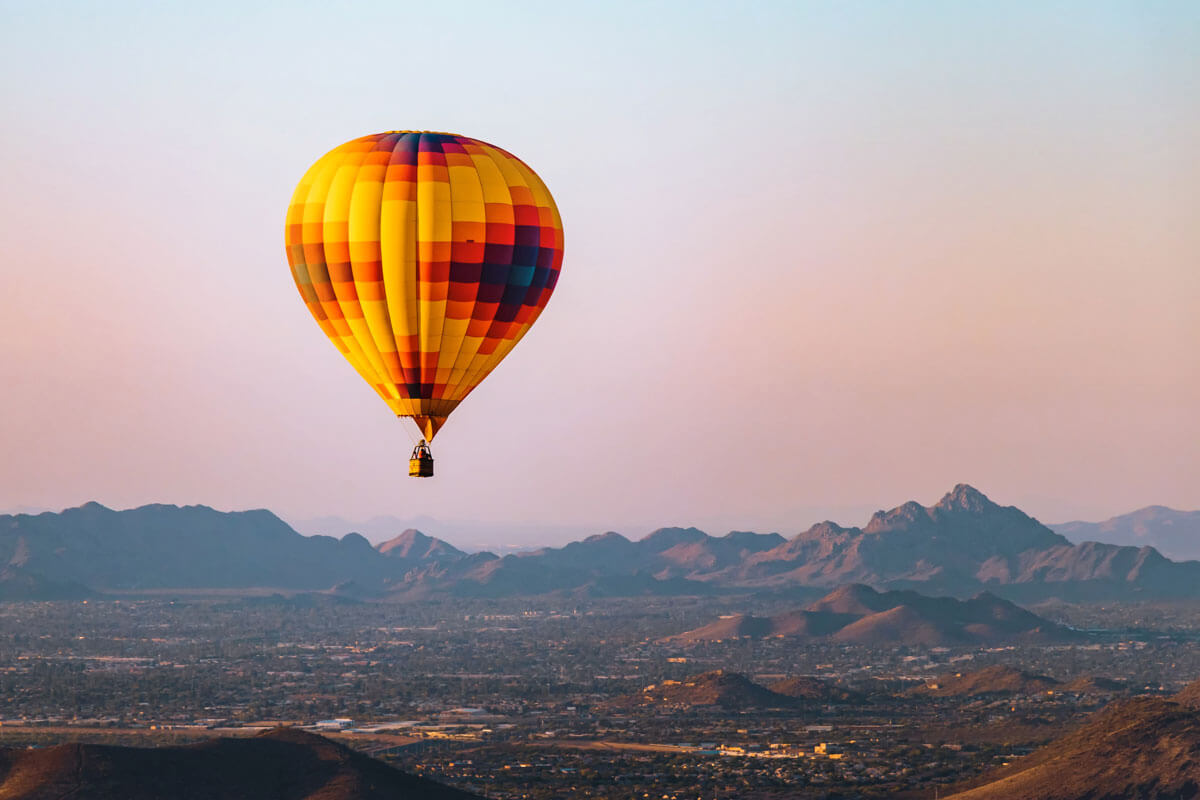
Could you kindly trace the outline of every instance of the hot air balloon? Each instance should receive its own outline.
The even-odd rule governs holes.
[[[556,285],[563,256],[563,234],[560,216],[548,190],[531,168],[510,153],[483,141],[453,134],[417,131],[392,131],[357,138],[328,152],[305,173],[294,193],[286,216],[285,239],[291,273],[306,305],[327,337],[396,415],[412,419],[423,437],[410,458],[410,475],[431,477],[433,460],[428,446],[453,410],[501,362],[537,319]]]

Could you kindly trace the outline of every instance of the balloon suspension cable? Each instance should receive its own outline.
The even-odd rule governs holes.
[[[402,426],[401,426],[409,439],[412,446],[416,447],[419,439],[423,439],[425,437],[420,437],[415,434],[408,423],[403,423],[403,419],[411,419],[411,417],[404,417],[402,416],[397,418],[402,421]]]

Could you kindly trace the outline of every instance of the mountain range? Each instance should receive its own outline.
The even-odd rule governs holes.
[[[1153,547],[1167,557],[1176,560],[1200,560],[1200,511],[1181,511],[1156,505],[1144,508],[1100,522],[1075,521],[1049,526],[1055,531],[1076,541],[1093,540],[1125,545]]]
[[[348,532],[358,532],[374,544],[394,537],[397,531],[416,529],[432,537],[453,541],[460,548],[468,551],[489,550],[501,555],[531,550],[548,544],[561,543],[583,538],[595,532],[596,527],[576,524],[561,524],[557,525],[507,522],[490,522],[466,519],[440,519],[425,515],[399,516],[387,515],[355,520],[333,515],[312,518],[284,517],[290,526],[304,535],[334,535],[338,538]]]
[[[1153,548],[1086,542],[1075,544],[1014,507],[1001,507],[970,486],[960,484],[931,507],[912,502],[875,514],[861,529],[824,521],[788,539],[776,533],[737,531],[717,537],[694,528],[662,528],[636,541],[610,531],[562,546],[500,556],[487,552],[466,553],[444,541],[410,529],[374,547],[356,532],[340,537],[302,536],[269,511],[220,512],[203,506],[153,505],[117,512],[93,502],[58,513],[0,515],[0,573],[0,597],[37,599],[92,593],[185,589],[272,587],[284,590],[338,591],[361,599],[408,600],[431,596],[490,597],[563,593],[578,597],[761,592],[860,583],[888,590],[909,589],[967,597],[985,590],[1012,600],[1194,596],[1200,593],[1200,562],[1172,562]]]
[[[251,738],[224,738],[193,745],[146,748],[76,743],[36,749],[0,749],[0,800],[59,800],[67,797],[94,800],[231,800],[385,800],[470,800],[478,796],[403,772],[322,737],[290,728],[279,728]]]
[[[571,592],[593,594],[679,593],[698,594],[719,591],[760,591],[799,586],[828,587],[858,582],[885,589],[906,589],[969,596],[985,589],[1012,599],[1028,601],[1056,596],[1065,599],[1110,599],[1149,596],[1186,596],[1200,593],[1200,562],[1172,562],[1150,547],[1119,546],[1093,542],[1075,544],[1014,507],[1001,507],[970,486],[960,484],[930,508],[913,502],[875,514],[863,528],[846,528],[832,522],[820,523],[793,537],[740,531],[716,538],[694,528],[663,528],[635,542],[613,531],[566,545],[492,559],[475,553],[475,562],[440,563],[411,574],[389,590],[409,597],[444,591],[462,595],[499,596],[515,593]]]
[[[966,601],[948,597],[929,597],[910,590],[878,592],[863,584],[851,584],[839,588],[806,608],[769,617],[758,617],[742,614],[723,617],[705,626],[669,637],[665,641],[683,643],[741,638],[784,637],[873,646],[905,645],[942,646],[970,644],[1041,643],[1070,641],[1079,638],[1080,634],[1044,619],[986,591]]]

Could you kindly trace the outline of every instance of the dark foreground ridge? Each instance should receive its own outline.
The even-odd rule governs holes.
[[[1193,800],[1200,796],[1200,714],[1180,703],[1158,698],[1138,698],[1111,703],[1076,731],[985,777],[984,784],[951,796],[956,800],[1119,800],[1130,797],[1145,800]]]
[[[294,729],[280,728],[247,739],[224,738],[193,745],[153,748],[82,744],[68,744],[33,750],[0,749],[0,800],[59,800],[66,797],[93,800],[360,800],[470,800],[477,796],[403,772],[322,737]]]

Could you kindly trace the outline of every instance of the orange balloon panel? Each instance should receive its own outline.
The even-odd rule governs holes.
[[[397,131],[358,138],[332,150],[315,163],[301,179],[287,211],[285,238],[292,274],[303,299],[328,338],[397,415],[411,417],[430,441],[449,414],[498,364],[536,320],[556,285],[563,256],[563,230],[557,209],[547,187],[527,165],[504,150],[468,137],[441,133]]]

